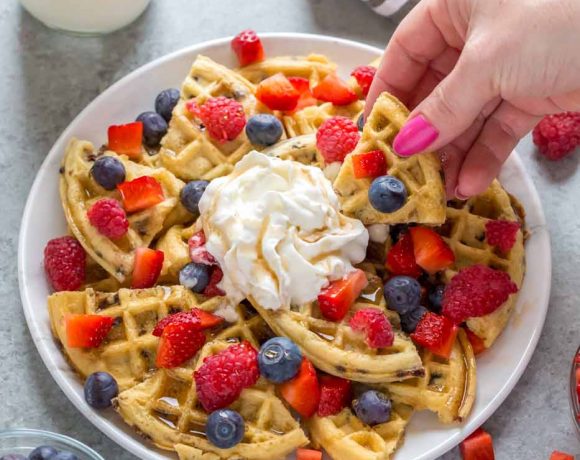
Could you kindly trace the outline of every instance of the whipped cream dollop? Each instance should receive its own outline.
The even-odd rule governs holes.
[[[230,175],[213,180],[208,186],[199,204],[203,229],[206,236],[206,248],[221,266],[224,276],[219,287],[224,290],[229,302],[236,303],[251,296],[260,306],[269,309],[289,308],[292,304],[299,305],[315,300],[321,290],[331,280],[340,279],[353,270],[353,265],[364,260],[369,237],[367,230],[361,222],[340,214],[338,200],[330,182],[320,169],[289,160],[284,160],[254,151],[247,154],[235,167]]]

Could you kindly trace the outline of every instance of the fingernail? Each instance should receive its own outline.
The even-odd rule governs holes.
[[[456,197],[460,200],[467,200],[468,198],[469,197],[463,194],[459,191],[459,186],[457,186],[454,193]]]
[[[400,156],[411,156],[424,150],[436,140],[439,134],[437,130],[420,114],[406,123],[396,136],[393,143],[393,147],[396,153]]]

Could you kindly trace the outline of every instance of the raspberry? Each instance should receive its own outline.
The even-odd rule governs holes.
[[[517,232],[518,232],[521,226],[519,222],[516,222],[504,220],[491,220],[486,223],[485,232],[488,244],[495,246],[503,252],[509,251],[514,245],[516,241]]]
[[[580,112],[565,112],[559,114],[551,115],[544,117],[533,130],[533,141],[538,146],[540,153],[550,160],[558,160],[566,156],[574,150],[580,143]]]
[[[471,317],[478,317],[491,313],[501,306],[508,298],[510,294],[516,293],[518,289],[517,285],[513,282],[508,274],[482,265],[474,265],[462,269],[451,280],[444,293],[442,304],[442,313],[458,324]]]
[[[317,414],[322,417],[330,416],[339,413],[342,409],[350,404],[352,398],[351,383],[350,381],[337,377],[326,375],[320,378],[320,399],[317,410]]]
[[[219,282],[220,283],[223,277],[223,272],[219,266],[215,266],[211,274],[209,283],[204,290],[203,294],[208,297],[223,296],[226,294],[217,286]]]
[[[189,250],[191,261],[199,264],[210,265],[216,265],[217,263],[214,257],[207,250],[205,246],[206,240],[205,235],[203,231],[199,231],[192,236],[188,241]]]
[[[231,346],[217,354],[207,357],[202,365],[194,374],[197,392],[200,403],[207,412],[226,407],[235,401],[240,395],[242,390],[255,384],[259,380],[258,353],[249,342],[245,341],[239,344]]]
[[[356,124],[348,118],[340,116],[335,116],[324,121],[319,128],[316,135],[316,144],[318,149],[327,163],[338,161],[342,162],[347,154],[351,152],[359,141],[360,135]]]
[[[48,242],[44,250],[44,267],[50,283],[55,291],[77,290],[84,284],[86,276],[85,270],[86,258],[86,254],[80,243],[74,238],[70,236],[59,237]]]
[[[205,126],[211,137],[220,142],[224,142],[233,140],[241,133],[245,126],[246,122],[245,114],[242,104],[232,99],[231,99],[222,96],[208,99],[201,107],[196,104],[189,104],[188,109],[195,115],[199,117]]]
[[[95,202],[88,211],[87,215],[90,222],[101,234],[111,239],[118,239],[124,236],[128,232],[129,224],[124,208],[116,200],[108,198],[104,198]]]
[[[354,69],[351,74],[356,80],[361,89],[362,93],[365,97],[367,96],[374,77],[377,69],[371,66],[359,66]]]
[[[355,331],[366,333],[366,342],[369,347],[374,348],[392,347],[394,340],[394,334],[388,318],[382,311],[374,308],[366,308],[357,311],[350,320],[349,325]]]

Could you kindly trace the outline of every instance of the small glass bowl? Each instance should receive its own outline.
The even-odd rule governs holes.
[[[580,391],[578,391],[578,387],[580,384],[580,346],[573,357],[570,375],[570,403],[572,418],[578,435],[580,438]]]
[[[87,446],[76,440],[67,436],[46,431],[30,429],[13,429],[0,431],[0,457],[9,454],[20,454],[26,456],[35,448],[39,446],[46,445],[51,446],[60,451],[68,451],[78,456],[80,460],[105,460],[102,456]]]

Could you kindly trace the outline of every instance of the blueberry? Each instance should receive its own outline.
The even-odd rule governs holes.
[[[182,190],[180,194],[180,198],[181,202],[185,208],[189,211],[194,214],[199,214],[199,202],[205,190],[209,183],[208,181],[200,180],[195,180],[187,183]]]
[[[62,451],[57,454],[51,457],[50,460],[79,460],[78,456],[70,452],[64,451]]]
[[[105,372],[95,372],[88,377],[85,383],[84,390],[85,399],[90,406],[99,409],[103,409],[111,406],[113,400],[118,394],[118,385],[113,376]]]
[[[179,273],[179,280],[180,284],[197,293],[202,293],[209,283],[210,279],[210,266],[192,262],[184,266]]]
[[[243,419],[239,413],[233,410],[225,409],[221,409],[213,412],[209,415],[206,426],[206,434],[209,441],[218,448],[225,449],[233,447],[241,441],[244,435],[245,428]]]
[[[117,185],[125,181],[126,174],[124,165],[117,159],[110,156],[103,156],[96,159],[91,169],[91,174],[97,183],[107,190],[114,190]]]
[[[259,352],[258,358],[258,362],[261,374],[267,379],[275,383],[281,383],[291,379],[298,373],[302,360],[302,353],[295,343],[284,337],[274,337],[263,344]]]
[[[429,292],[428,296],[430,309],[436,313],[440,313],[442,308],[442,304],[443,296],[445,289],[445,285],[441,284],[442,285],[437,285],[432,287]]]
[[[364,118],[364,114],[362,114],[358,117],[357,122],[357,127],[359,131],[363,131],[364,123],[365,123]]]
[[[428,311],[425,307],[421,306],[417,306],[417,307],[405,314],[401,315],[401,326],[404,332],[409,333],[414,332],[419,322],[422,318]]]
[[[421,287],[416,279],[406,276],[395,276],[387,281],[384,287],[384,294],[387,304],[387,308],[395,311],[403,315],[419,305],[421,296]]]
[[[160,115],[168,122],[170,121],[172,114],[174,108],[178,102],[180,97],[180,93],[178,89],[173,88],[169,88],[162,91],[158,94],[155,100],[155,111]]]
[[[375,425],[387,422],[390,418],[392,405],[390,400],[382,393],[375,390],[369,390],[364,393],[357,399],[353,401],[353,408],[356,415],[362,422],[372,426]]]
[[[32,451],[28,456],[28,460],[49,460],[58,453],[57,450],[50,446],[39,446]]]
[[[258,114],[251,117],[246,124],[246,133],[251,143],[255,145],[261,145],[268,146],[276,143],[282,135],[283,129],[281,122],[274,116],[269,114]]]
[[[392,176],[386,175],[374,179],[369,189],[368,195],[370,203],[377,211],[385,213],[391,213],[396,211],[403,206],[407,198],[407,191],[405,185],[398,179]]]
[[[155,147],[159,145],[163,136],[167,133],[168,127],[166,120],[162,116],[155,112],[150,111],[141,113],[137,118],[136,121],[141,121],[143,124],[143,141],[146,146]]]
[[[0,456],[0,460],[27,460],[27,457],[24,456],[20,454],[8,454],[1,457]]]

